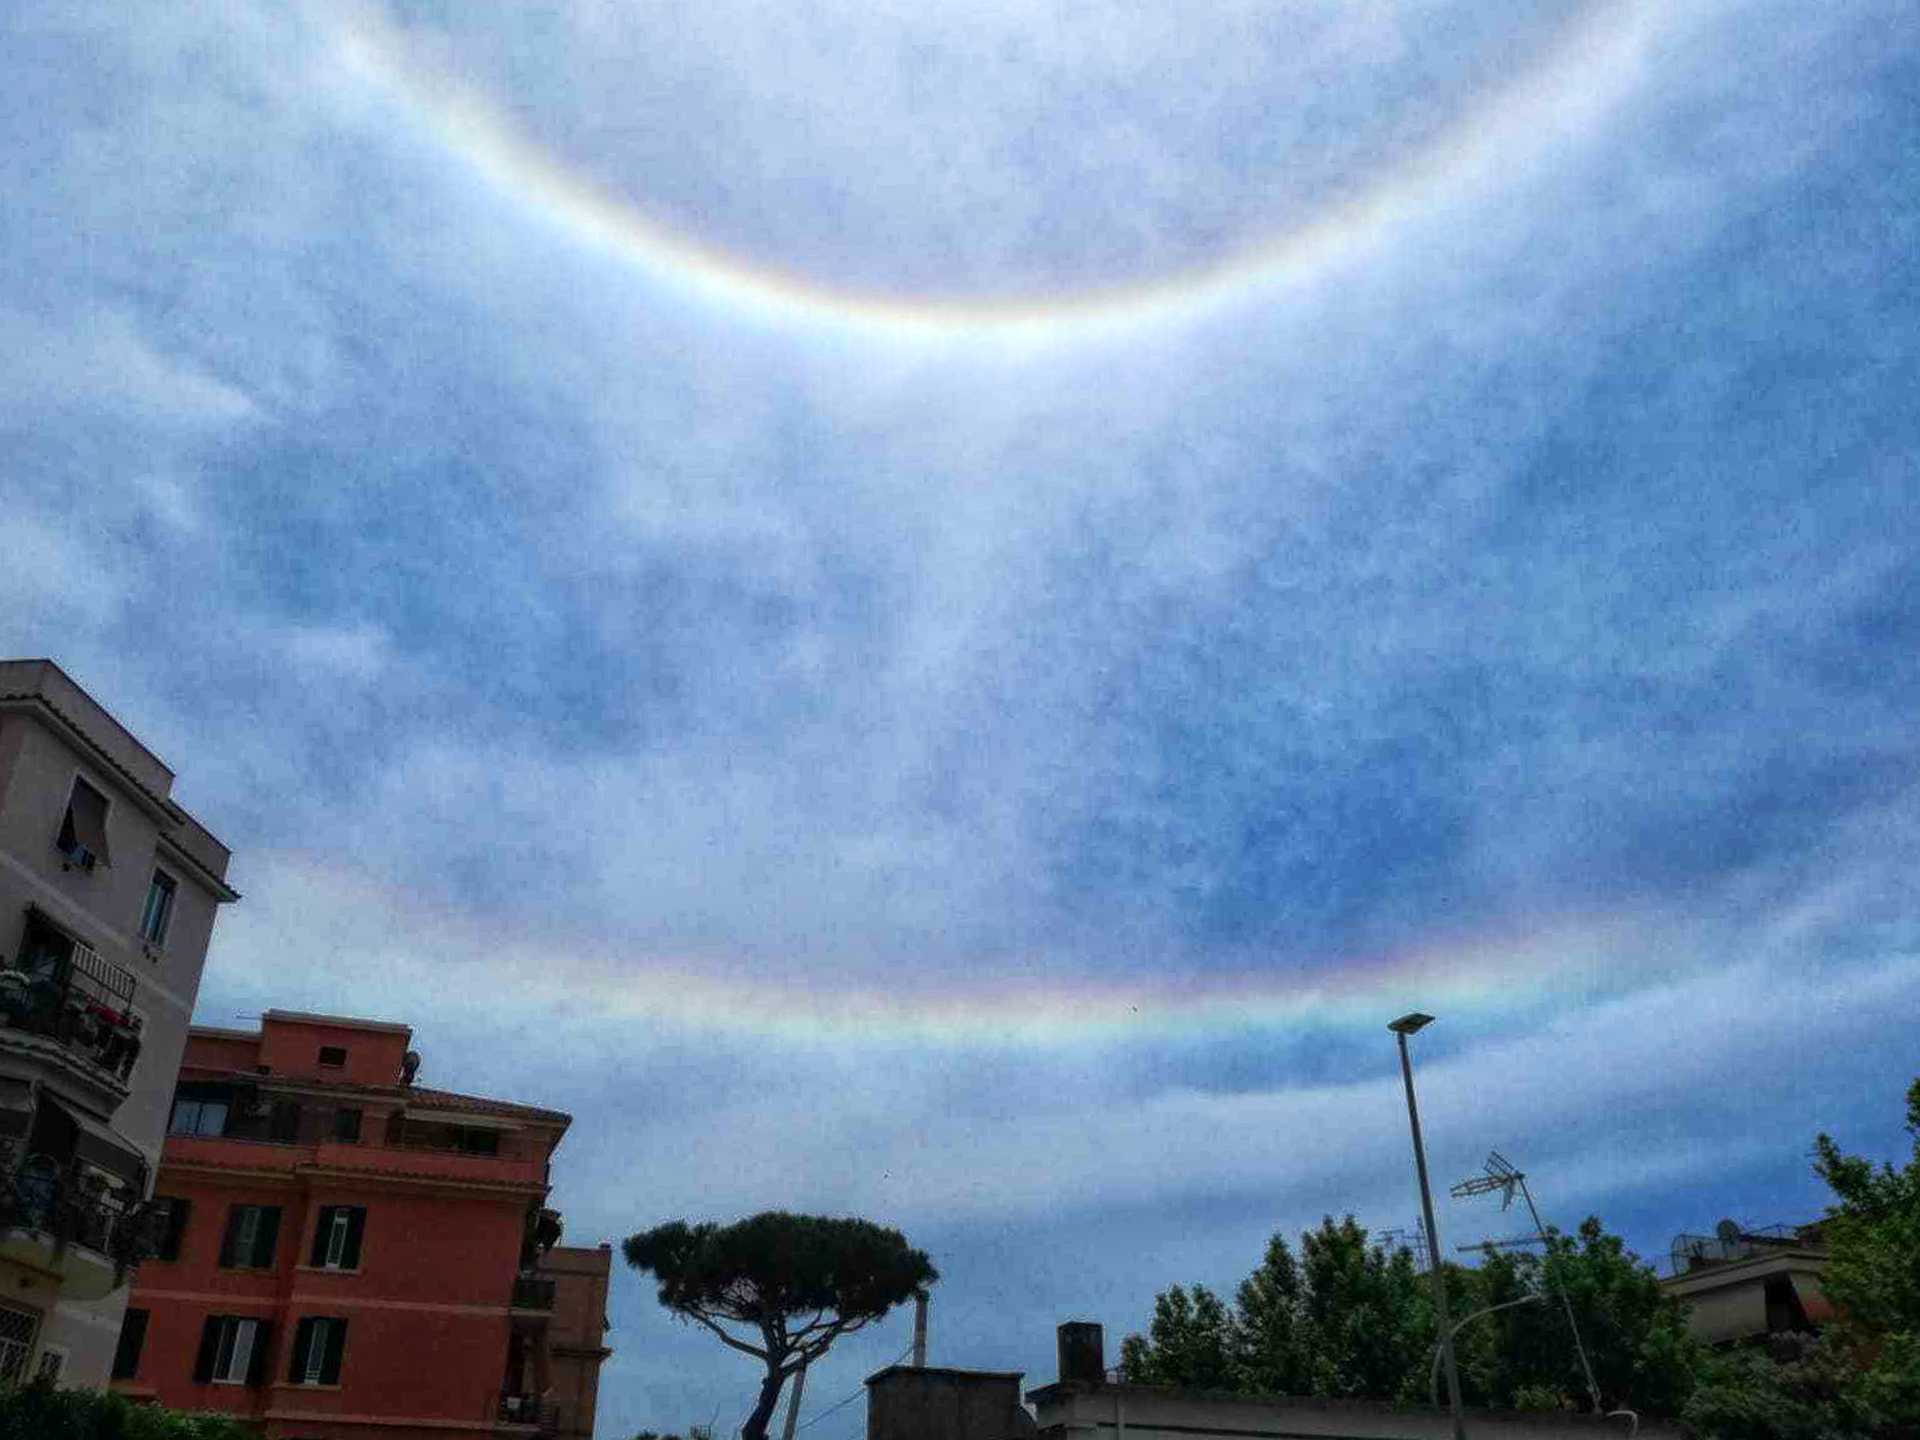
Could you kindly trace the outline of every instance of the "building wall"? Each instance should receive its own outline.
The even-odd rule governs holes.
[[[939,1367],[889,1366],[866,1380],[868,1395],[867,1440],[1013,1440],[1034,1434],[1034,1422],[1020,1404],[1020,1373],[970,1371]]]
[[[1327,1440],[1450,1440],[1453,1425],[1446,1409],[1399,1408],[1380,1402],[1319,1400],[1289,1397],[1255,1398],[1145,1386],[1066,1383],[1031,1392],[1042,1440],[1124,1433],[1126,1440],[1299,1440],[1303,1437],[1323,1437]],[[1626,1434],[1625,1422],[1601,1417],[1473,1410],[1468,1413],[1468,1431],[1478,1440],[1594,1440]],[[1678,1440],[1679,1430],[1666,1422],[1643,1421],[1637,1433],[1648,1440]]]
[[[555,1302],[548,1324],[550,1380],[559,1409],[559,1435],[577,1440],[590,1440],[595,1426],[600,1368],[612,1351],[605,1344],[607,1306],[612,1254],[610,1244],[593,1247],[555,1247],[542,1258],[538,1274],[555,1282]]]
[[[103,1112],[95,1102],[84,1107],[118,1131],[157,1169],[172,1089],[218,908],[232,893],[224,884],[228,852],[170,800],[173,773],[49,661],[0,661],[0,958],[10,962],[21,952],[30,904],[134,978],[133,1009],[143,1020],[140,1055],[124,1097]],[[127,1295],[124,1288],[94,1303],[57,1299],[48,1283],[22,1290],[16,1279],[8,1292],[44,1311],[39,1344],[65,1351],[65,1383],[97,1387],[105,1382]],[[76,774],[107,797],[108,862],[89,871],[66,865],[55,845]],[[137,930],[156,865],[176,880],[175,903],[163,946],[144,943]],[[57,1075],[42,1068],[41,1077],[51,1090],[74,1102],[88,1098],[64,1088]],[[20,1043],[0,1027],[0,1051]]]
[[[178,1259],[142,1265],[132,1302],[149,1312],[147,1336],[135,1374],[115,1388],[183,1408],[218,1410],[252,1418],[269,1437],[334,1440],[356,1435],[457,1437],[495,1433],[513,1326],[528,1320],[512,1306],[529,1209],[544,1200],[547,1155],[565,1128],[565,1117],[549,1114],[543,1124],[517,1123],[509,1134],[534,1153],[495,1156],[409,1149],[389,1144],[375,1114],[409,1108],[410,1089],[397,1083],[398,1059],[411,1035],[407,1028],[268,1012],[258,1036],[232,1031],[195,1031],[183,1079],[249,1081],[270,1098],[276,1084],[329,1120],[333,1103],[348,1103],[368,1114],[357,1144],[316,1137],[287,1143],[222,1136],[175,1136],[167,1142],[157,1193],[192,1205]],[[196,1382],[194,1372],[205,1321],[215,1315],[255,1316],[270,1323],[264,1376],[259,1386]],[[221,1269],[218,1256],[233,1205],[279,1205],[282,1213],[274,1265],[264,1270]],[[338,1385],[306,1384],[288,1379],[299,1322],[310,1315],[344,1319],[347,1327]],[[365,1207],[359,1263],[349,1271],[310,1265],[321,1209],[334,1204]],[[317,1051],[322,1044],[347,1048],[348,1065],[318,1074]],[[444,1112],[447,1099],[431,1093],[426,1108]]]

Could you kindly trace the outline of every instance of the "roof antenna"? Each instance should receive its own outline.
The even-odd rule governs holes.
[[[1498,1151],[1489,1151],[1482,1175],[1470,1178],[1452,1187],[1449,1194],[1455,1198],[1464,1198],[1499,1191],[1502,1195],[1502,1211],[1510,1207],[1516,1189],[1525,1201],[1535,1227],[1539,1243],[1544,1247],[1543,1268],[1549,1283],[1554,1284],[1554,1252],[1527,1185],[1525,1174],[1511,1165]],[[1565,1286],[1556,1284],[1580,1362],[1594,1413],[1604,1413],[1598,1390]]]

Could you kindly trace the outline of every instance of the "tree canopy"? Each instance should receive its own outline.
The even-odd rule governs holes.
[[[1300,1238],[1297,1256],[1281,1235],[1272,1236],[1259,1266],[1239,1285],[1231,1309],[1203,1285],[1160,1293],[1147,1336],[1128,1336],[1122,1347],[1122,1370],[1130,1381],[1259,1393],[1426,1401],[1436,1336],[1429,1284],[1407,1248],[1381,1245],[1350,1216],[1336,1222],[1330,1215]],[[1574,1238],[1552,1233],[1546,1255],[1495,1252],[1480,1269],[1447,1266],[1454,1320],[1466,1322],[1456,1338],[1465,1400],[1505,1408],[1577,1407],[1587,1392],[1563,1311],[1550,1287],[1565,1285],[1605,1400],[1656,1413],[1674,1413],[1687,1394],[1698,1353],[1675,1306],[1661,1295],[1653,1272],[1591,1218]],[[1475,1319],[1477,1311],[1510,1301],[1530,1301]]]
[[[761,1360],[764,1370],[758,1399],[742,1431],[745,1440],[762,1440],[786,1378],[822,1356],[836,1339],[876,1321],[901,1302],[924,1291],[939,1278],[925,1252],[911,1248],[899,1231],[864,1220],[766,1212],[732,1224],[670,1222],[628,1237],[622,1247],[628,1265],[657,1279],[659,1302],[682,1318],[704,1326],[729,1347]]]

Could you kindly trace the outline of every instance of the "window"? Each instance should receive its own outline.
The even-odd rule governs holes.
[[[279,1206],[235,1205],[230,1208],[219,1260],[221,1268],[265,1268],[273,1265],[281,1214]]]
[[[161,1216],[157,1226],[155,1254],[150,1258],[161,1261],[170,1262],[178,1260],[191,1208],[190,1202],[184,1198],[156,1196],[153,1201]]]
[[[16,1383],[22,1379],[37,1334],[39,1317],[35,1311],[0,1301],[0,1386]]]
[[[499,1148],[499,1133],[493,1130],[476,1128],[462,1128],[457,1131],[456,1148],[464,1153],[483,1155],[496,1155]]]
[[[301,1108],[297,1101],[289,1099],[276,1099],[271,1104],[270,1115],[269,1138],[278,1143],[296,1143],[299,1137]]]
[[[52,1385],[57,1383],[63,1371],[68,1352],[62,1347],[46,1346],[41,1352],[35,1372],[35,1383],[42,1383]]]
[[[319,1209],[310,1261],[313,1267],[350,1270],[358,1268],[366,1212],[363,1206],[326,1206]]]
[[[347,1064],[347,1051],[345,1047],[335,1046],[321,1046],[318,1052],[318,1062],[321,1067],[342,1068]]]
[[[216,1316],[207,1317],[193,1377],[199,1383],[258,1385],[263,1376],[269,1326],[255,1317]]]
[[[363,1113],[360,1109],[343,1107],[335,1112],[334,1121],[334,1139],[341,1142],[356,1143],[360,1140]]]
[[[143,939],[156,946],[164,944],[174,905],[177,882],[163,871],[156,869],[153,874],[140,921],[139,932]]]
[[[85,780],[76,776],[55,846],[65,858],[69,866],[89,871],[97,864],[110,864],[106,835],[107,798]]]
[[[131,1379],[136,1376],[147,1330],[149,1312],[142,1308],[128,1308],[125,1313],[112,1365],[111,1379]]]
[[[175,1099],[168,1134],[175,1136],[219,1136],[224,1134],[228,1117],[229,1105],[226,1099],[181,1097]]]
[[[297,1328],[287,1377],[291,1383],[333,1385],[339,1383],[347,1322],[344,1318],[312,1316],[301,1320]]]

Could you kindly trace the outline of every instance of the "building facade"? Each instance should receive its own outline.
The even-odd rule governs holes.
[[[1818,1224],[1751,1228],[1723,1219],[1712,1236],[1684,1234],[1675,1238],[1671,1254],[1671,1273],[1660,1280],[1663,1292],[1686,1307],[1689,1332],[1708,1344],[1733,1345],[1764,1339],[1767,1335],[1817,1330],[1833,1317],[1833,1309],[1820,1284],[1829,1256]]]
[[[546,1208],[552,1154],[571,1121],[562,1112],[425,1088],[414,1082],[419,1063],[406,1025],[269,1010],[257,1032],[195,1027],[190,1034],[155,1192],[167,1218],[157,1256],[141,1264],[114,1364],[114,1389],[179,1408],[228,1412],[257,1423],[267,1440],[416,1440],[558,1433],[560,1385],[576,1358],[553,1350],[557,1298],[591,1286],[591,1268],[563,1259],[559,1278],[539,1268],[558,1235],[558,1217]],[[604,1286],[574,1310],[604,1309]]]
[[[229,851],[171,799],[174,773],[51,661],[0,660],[0,1383],[30,1374],[51,1374],[67,1385],[104,1386],[126,1302],[126,1267],[145,1235],[145,1198],[161,1153],[172,1090],[219,905],[239,898],[226,882]]]
[[[553,1285],[554,1295],[547,1330],[547,1348],[554,1423],[559,1440],[592,1440],[596,1417],[599,1371],[612,1352],[605,1342],[612,1252],[609,1243],[591,1247],[555,1247],[541,1256],[537,1275]]]

